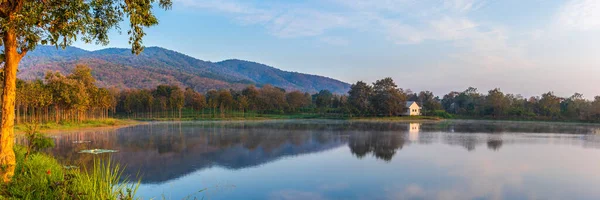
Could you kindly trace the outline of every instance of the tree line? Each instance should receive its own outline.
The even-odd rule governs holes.
[[[15,104],[16,119],[16,123],[39,122],[54,122],[69,121],[80,122],[87,119],[94,118],[107,118],[109,115],[109,111],[115,112],[116,99],[115,98],[115,92],[105,88],[98,88],[95,84],[95,79],[92,75],[91,69],[83,65],[77,65],[74,69],[71,74],[65,76],[59,72],[48,72],[43,80],[26,81],[20,80],[17,81],[17,96]]]
[[[247,117],[257,114],[289,114],[306,113],[337,117],[365,117],[398,116],[406,112],[406,101],[414,101],[422,107],[421,113],[428,116],[449,117],[453,115],[470,118],[553,120],[563,120],[593,122],[600,122],[600,95],[593,100],[585,99],[582,94],[577,93],[567,98],[557,96],[552,92],[528,98],[513,94],[506,94],[496,88],[485,94],[479,93],[476,88],[471,87],[461,92],[452,91],[441,98],[428,91],[415,92],[398,87],[392,78],[384,78],[371,84],[359,81],[351,85],[348,94],[335,94],[325,89],[314,94],[298,91],[289,91],[270,85],[258,87],[251,85],[242,90],[222,89],[200,93],[190,88],[184,88],[174,85],[160,85],[152,89],[131,89],[119,90],[115,88],[97,88],[90,68],[83,65],[77,65],[71,74],[65,76],[58,72],[48,72],[43,80],[25,81],[19,80],[17,84],[17,100],[16,105],[17,123],[36,121],[43,122],[78,121],[89,119],[105,118],[110,116],[140,118],[182,118],[182,112],[186,112],[186,117],[203,118]]]
[[[493,118],[527,119],[538,120],[561,120],[591,122],[600,122],[600,96],[595,96],[593,100],[589,100],[584,98],[583,94],[576,93],[569,97],[558,97],[551,91],[540,95],[527,98],[517,94],[505,94],[498,88],[490,90],[485,94],[479,93],[476,88],[470,87],[462,92],[458,92],[454,91],[447,94],[439,101],[444,109],[449,113],[463,116]]]

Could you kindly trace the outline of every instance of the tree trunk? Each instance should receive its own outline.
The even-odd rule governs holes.
[[[4,51],[5,55],[4,72],[4,89],[2,95],[2,104],[0,139],[0,175],[3,182],[10,182],[14,174],[16,161],[15,158],[15,154],[13,148],[15,139],[14,136],[15,110],[17,70],[21,57],[21,56],[17,51],[17,42],[16,35],[13,30],[7,30],[4,34]]]
[[[59,111],[58,104],[55,104],[54,109],[55,107],[54,111],[55,113],[54,112],[55,116],[55,122],[58,124],[60,121],[60,116]]]

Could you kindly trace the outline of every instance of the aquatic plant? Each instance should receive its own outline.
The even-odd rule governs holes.
[[[91,149],[87,150],[82,150],[77,153],[87,153],[94,154],[111,153],[115,153],[119,151],[117,150],[100,149]]]
[[[130,182],[128,177],[123,177],[123,169],[117,164],[112,163],[109,159],[95,159],[94,164],[91,169],[81,168],[70,166],[64,166],[51,156],[41,153],[32,153],[27,162],[23,162],[27,152],[26,148],[22,146],[16,146],[15,150],[17,158],[17,170],[12,182],[0,185],[0,199],[98,199],[102,200],[115,199],[136,199],[136,193],[139,186],[140,182]]]

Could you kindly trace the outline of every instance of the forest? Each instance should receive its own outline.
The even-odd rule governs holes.
[[[250,117],[263,114],[281,115],[312,114],[316,116],[339,118],[366,117],[387,117],[398,116],[405,112],[406,101],[415,101],[421,106],[423,115],[445,118],[473,118],[600,122],[600,95],[591,100],[585,99],[582,94],[577,93],[569,97],[559,97],[550,92],[528,98],[513,94],[505,94],[499,89],[493,89],[484,94],[471,87],[461,92],[453,91],[440,97],[429,91],[414,92],[398,87],[392,78],[384,78],[371,84],[359,81],[352,85],[347,94],[334,94],[326,89],[314,94],[298,91],[289,91],[269,85],[258,87],[251,85],[242,90],[224,89],[200,93],[191,88],[185,88],[175,85],[160,85],[151,89],[132,89],[100,88],[95,85],[95,80],[89,67],[78,64],[70,74],[64,75],[59,72],[47,72],[44,80],[25,81],[19,80],[17,84],[16,122],[59,122],[63,121],[76,122],[91,119],[101,119],[109,117],[144,119],[157,119],[164,118],[173,119],[182,118],[182,112],[187,118],[198,119],[207,119],[241,117]]]

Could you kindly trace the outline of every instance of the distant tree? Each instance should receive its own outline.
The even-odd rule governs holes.
[[[456,99],[460,93],[455,91],[453,91],[449,93],[445,95],[444,95],[441,101],[442,107],[448,112],[454,114],[458,113],[458,107],[456,104]]]
[[[323,112],[324,110],[332,105],[333,98],[333,94],[328,90],[321,90],[320,92],[314,95],[314,98],[315,104],[320,111]]]
[[[88,91],[93,90],[97,87],[94,85],[96,80],[95,79],[92,74],[92,70],[88,66],[80,64],[79,64],[77,65],[76,65],[71,74],[70,74],[66,77],[68,78],[80,81],[86,88]]]
[[[406,108],[405,107],[407,97],[405,93],[400,89],[399,89],[392,79],[388,77],[377,81],[373,85],[373,90],[374,94],[372,97],[371,103],[373,106],[377,114],[391,116],[399,115],[405,112]]]
[[[286,94],[286,99],[288,106],[288,107],[291,112],[295,112],[300,108],[310,105],[310,100],[306,98],[302,92],[298,91],[293,91],[291,92]]]
[[[115,97],[111,94],[109,90],[105,88],[99,88],[97,92],[96,98],[98,98],[96,107],[101,111],[101,118],[105,118],[108,117],[108,112],[113,106],[114,101],[115,103]],[[149,105],[145,105],[146,107],[150,107],[151,105],[150,103]]]
[[[485,107],[486,113],[484,114],[490,114],[496,117],[503,116],[504,116],[509,106],[509,101],[501,91],[497,88],[494,89],[489,91],[487,96],[484,98],[486,98],[486,102]]]
[[[258,110],[271,112],[275,112],[282,113],[287,105],[286,99],[284,91],[278,88],[274,87],[270,85],[264,85],[260,90],[257,99],[257,106]]]
[[[591,120],[596,122],[600,122],[600,96],[596,96],[593,102],[591,102],[591,112],[590,116]]]
[[[240,111],[241,111],[243,116],[245,117],[246,110],[248,109],[249,105],[249,98],[244,95],[239,95],[236,100]]]
[[[173,86],[169,98],[169,106],[173,109],[177,110],[178,112],[178,118],[181,118],[181,113],[183,106],[184,108],[185,100],[184,93],[179,87],[175,86]]]
[[[139,107],[138,112],[148,112],[150,116],[148,117],[153,117],[153,109],[152,109],[156,103],[155,97],[152,95],[152,91],[151,91],[147,89],[143,89],[138,91],[134,92],[138,99],[139,104],[140,108]],[[163,109],[166,109],[166,97],[164,97],[160,98],[165,102],[161,102]]]
[[[533,111],[528,105],[527,99],[524,98],[520,95],[507,94],[506,97],[508,100],[510,105],[509,106],[507,113],[508,115],[518,117],[531,117],[533,114],[534,116]]]
[[[195,91],[191,88],[186,88],[184,95],[185,97],[185,107],[191,108],[197,111],[201,110],[202,109],[206,106],[206,101],[205,97],[201,94]]]
[[[216,113],[216,109],[219,105],[219,93],[215,90],[210,90],[206,93],[206,97],[207,105],[211,108],[212,112],[212,116],[215,117]]]
[[[351,86],[349,91],[348,102],[354,113],[363,116],[368,114],[372,112],[372,107],[370,101],[372,97],[373,93],[372,87],[362,81],[358,81],[358,82],[352,85]]]
[[[54,100],[55,100],[55,111],[56,122],[61,121],[61,119],[71,119],[76,117],[75,112],[78,112],[87,108],[89,101],[88,93],[84,84],[78,80],[70,79],[64,76],[58,72],[54,73],[48,72],[45,78]]]
[[[464,115],[470,115],[475,116],[481,114],[482,109],[484,100],[484,96],[479,93],[478,94],[477,88],[471,87],[469,87],[469,88],[459,94],[455,97],[454,101],[456,108],[456,113]]]
[[[249,105],[249,109],[254,110],[258,109],[257,108],[256,106],[260,104],[258,101],[259,101],[258,97],[259,93],[258,89],[253,85],[249,86],[243,90],[242,91],[242,95],[246,96],[248,100]]]
[[[220,109],[221,117],[224,117],[225,113],[225,111],[234,107],[235,106],[235,102],[231,93],[229,90],[219,90],[218,93],[218,104]]]
[[[564,117],[575,120],[587,120],[589,116],[591,113],[591,103],[584,99],[583,95],[579,93],[575,93],[575,94],[561,102],[561,113]]]
[[[426,115],[433,114],[433,111],[440,110],[442,109],[442,106],[438,98],[434,96],[433,92],[427,91],[421,91],[417,96],[416,100],[421,107],[422,105],[422,113]]]
[[[550,117],[558,117],[560,113],[560,106],[561,98],[555,96],[553,92],[547,92],[549,93],[544,93],[538,103],[540,115]]]

